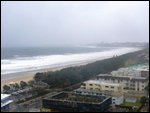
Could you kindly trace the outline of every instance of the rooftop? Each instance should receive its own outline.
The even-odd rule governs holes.
[[[120,84],[111,82],[112,81],[108,81],[96,80],[89,80],[84,82],[85,83],[90,83],[94,84],[92,83],[97,84],[109,85],[114,86],[120,86]]]
[[[1,100],[6,98],[12,95],[8,94],[1,94]]]
[[[5,106],[13,102],[13,101],[9,99],[10,100],[4,100],[6,101],[2,100],[8,97],[10,97],[10,94],[1,94],[1,107]]]
[[[82,103],[99,104],[107,98],[109,97],[103,96],[97,96],[87,95],[83,95],[79,94],[81,95],[77,94],[68,92],[62,92],[60,93],[59,93],[47,99],[49,99],[58,101],[75,102]]]
[[[111,75],[106,75],[101,74],[97,75],[97,77],[104,78],[116,79],[121,80],[134,80],[132,81],[136,80],[140,81],[144,81],[148,80],[148,76],[144,77],[138,76],[123,76],[119,75],[115,76]]]

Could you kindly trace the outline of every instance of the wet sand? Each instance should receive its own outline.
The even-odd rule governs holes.
[[[75,62],[71,64],[67,64],[62,66],[52,67],[44,69],[37,70],[24,72],[13,73],[11,74],[6,74],[2,76],[1,77],[1,87],[2,89],[3,85],[13,83],[19,83],[21,81],[26,81],[26,82],[33,79],[34,75],[38,72],[44,72],[53,71],[60,70],[64,68],[78,66],[83,65],[87,65],[85,64],[91,63],[98,60],[99,59],[95,60],[97,59],[89,61]]]

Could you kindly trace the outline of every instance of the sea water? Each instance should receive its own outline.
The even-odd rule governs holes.
[[[64,66],[67,64],[73,64],[76,62],[80,62],[97,59],[102,59],[112,57],[115,55],[119,55],[134,51],[139,50],[138,48],[128,48],[106,47],[86,46],[61,46],[59,47],[21,47],[5,48],[1,48],[1,75],[9,74],[13,73],[29,71],[34,70],[42,69],[50,67]]]

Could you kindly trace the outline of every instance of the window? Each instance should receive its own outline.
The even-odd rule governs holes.
[[[111,88],[114,88],[114,86],[111,86]]]
[[[105,86],[105,88],[108,88],[110,86]]]
[[[125,87],[122,89],[128,90],[129,88],[130,87]]]
[[[93,84],[88,84],[91,86],[93,86]]]
[[[82,82],[82,86],[85,86],[87,84],[83,83]]]

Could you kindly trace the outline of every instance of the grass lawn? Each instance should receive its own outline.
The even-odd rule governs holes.
[[[124,103],[120,105],[125,106],[129,106],[130,107],[135,106],[140,107],[142,104],[139,102],[134,103],[130,102],[124,102]]]

